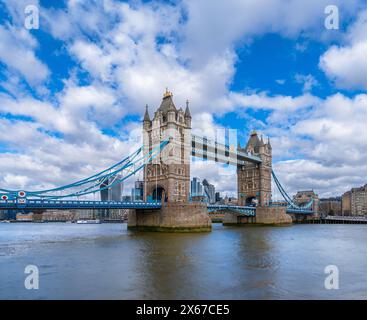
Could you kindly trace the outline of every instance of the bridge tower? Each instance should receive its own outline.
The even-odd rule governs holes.
[[[170,139],[169,145],[162,151],[160,155],[147,164],[144,169],[144,200],[149,201],[180,202],[189,202],[190,170],[191,142],[191,114],[187,103],[185,113],[182,108],[177,109],[172,98],[172,93],[166,90],[161,103],[151,120],[147,109],[146,108],[143,124],[143,149],[145,154],[158,147],[163,140]]]
[[[252,218],[244,218],[232,213],[226,213],[222,224],[229,225],[247,224],[268,225],[290,225],[293,219],[287,214],[285,207],[274,207],[269,205],[271,198],[272,155],[272,148],[269,140],[265,143],[262,137],[260,139],[255,130],[251,134],[246,146],[243,148],[239,145],[237,150],[260,157],[262,161],[260,164],[245,162],[245,164],[237,164],[237,171],[238,197],[238,204],[243,207],[257,202],[256,215]]]
[[[259,156],[262,160],[262,163],[256,164],[247,162],[243,165],[237,165],[238,204],[240,205],[249,205],[257,202],[259,206],[267,206],[271,200],[271,183],[272,161],[272,149],[269,138],[265,144],[262,137],[260,139],[254,130],[251,134],[249,139],[245,148],[238,147],[240,151]]]
[[[177,109],[173,101],[173,94],[166,89],[161,103],[151,120],[147,106],[143,121],[143,149],[144,155],[158,147],[162,141],[169,139],[169,144],[149,163],[144,168],[144,201],[154,201],[161,202],[162,208],[158,210],[145,210],[141,209],[131,210],[128,217],[128,229],[134,229],[151,231],[186,232],[211,231],[211,221],[207,213],[206,204],[201,202],[190,202],[189,194],[190,179],[191,139],[191,116],[187,100],[185,111],[181,108]]]

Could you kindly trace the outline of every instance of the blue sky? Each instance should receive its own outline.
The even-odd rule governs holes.
[[[141,133],[140,121],[147,103],[151,112],[159,105],[165,87],[173,91],[176,106],[184,106],[186,99],[190,100],[194,132],[211,135],[220,128],[236,128],[243,145],[250,131],[255,129],[272,140],[274,156],[274,167],[287,190],[314,189],[322,196],[339,195],[351,187],[367,183],[367,133],[365,127],[367,116],[367,7],[363,0],[334,1],[340,12],[339,30],[329,30],[324,27],[326,0],[299,1],[261,0],[255,2],[243,0],[217,1],[123,1],[112,0],[96,1],[68,0],[62,1],[0,0],[0,131],[0,186],[31,189],[59,185],[95,172],[118,160],[139,145]],[[228,194],[236,192],[231,170],[226,174],[214,164],[209,166],[194,162],[191,175],[212,177],[218,189]],[[24,8],[32,3],[40,10],[40,28],[35,30],[24,29]]]

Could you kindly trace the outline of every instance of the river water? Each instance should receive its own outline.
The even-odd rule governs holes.
[[[0,228],[0,299],[367,299],[367,225],[295,225],[291,227],[224,227],[220,224],[214,224],[212,233],[183,234],[175,233],[144,233],[128,231],[125,224],[82,225],[63,223],[15,223],[7,224],[1,223]],[[324,272],[326,265],[337,265],[339,272],[339,290],[325,290],[324,281],[327,276]],[[25,290],[24,281],[27,276],[24,272],[27,265],[36,265],[39,271],[39,290]]]

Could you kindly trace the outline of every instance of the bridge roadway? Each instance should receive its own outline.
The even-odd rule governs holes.
[[[161,202],[136,202],[114,201],[91,201],[69,200],[53,200],[31,199],[20,199],[16,200],[0,200],[0,210],[26,210],[67,209],[161,209]],[[255,216],[256,212],[256,207],[250,206],[220,205],[215,204],[213,205],[208,205],[208,212],[229,210],[242,215],[251,216]],[[314,212],[310,210],[295,209],[287,208],[287,213],[311,215]]]
[[[0,209],[6,210],[17,209],[31,210],[54,209],[157,209],[161,208],[161,202],[135,202],[113,201],[95,201],[65,200],[51,200],[29,199],[24,200],[26,201],[9,200],[5,201],[0,199]]]

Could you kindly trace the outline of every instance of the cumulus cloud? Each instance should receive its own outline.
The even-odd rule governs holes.
[[[367,62],[366,58],[367,54],[367,11],[361,11],[357,20],[349,29],[346,36],[346,44],[342,46],[332,46],[321,56],[319,66],[331,80],[335,82],[338,87],[348,89],[356,89],[367,90],[367,80],[366,76],[367,72]]]
[[[269,111],[269,115],[267,118],[266,126],[283,125],[288,126],[290,122],[295,121],[300,118],[305,117],[307,113],[311,112],[313,108],[318,106],[320,102],[319,98],[308,93],[298,96],[269,95],[267,92],[251,93],[244,93],[232,92],[228,95],[231,102],[232,107],[235,107],[239,113],[244,113],[249,109]]]
[[[49,76],[50,72],[47,66],[37,58],[34,51],[37,45],[36,40],[24,29],[18,29],[10,25],[4,26],[0,25],[0,59],[2,63],[6,64],[6,66],[20,73],[26,80],[29,84],[34,85],[42,83]]]
[[[287,189],[294,192],[298,189],[314,189],[322,196],[331,196],[339,195],[353,186],[358,186],[366,183],[367,171],[367,132],[364,127],[367,120],[367,97],[364,93],[353,98],[349,98],[341,94],[335,94],[322,101],[318,109],[307,118],[299,121],[290,128],[288,132],[283,131],[283,136],[287,140],[282,142],[280,138],[276,138],[273,144],[276,154],[276,158],[281,159],[275,163],[275,169]],[[287,159],[282,158],[289,149],[297,153],[289,154]],[[278,137],[282,136],[279,131]]]
[[[367,89],[367,81],[366,77],[367,69],[367,63],[365,58],[367,55],[367,42],[361,42],[347,47],[338,47],[334,46],[327,51],[321,58],[320,62],[320,66],[327,75],[329,77],[341,88],[354,89]]]
[[[361,176],[366,177],[367,173],[367,166],[363,164],[358,167],[359,174],[356,174],[355,166],[345,165],[338,167],[332,167],[326,166],[317,161],[310,160],[298,159],[279,162],[275,164],[274,169],[277,173],[278,177],[281,177],[281,183],[292,193],[298,190],[313,190],[322,197],[331,197],[339,195],[339,196],[351,188],[365,183],[365,179],[361,179]]]
[[[367,161],[367,133],[365,129],[365,125],[367,118],[367,95],[363,94],[357,95],[352,99],[340,94],[336,94],[327,98],[317,111],[311,118],[300,121],[291,129],[294,134],[310,137],[314,144],[311,150],[307,150],[311,155],[329,165],[354,164],[361,164]]]

